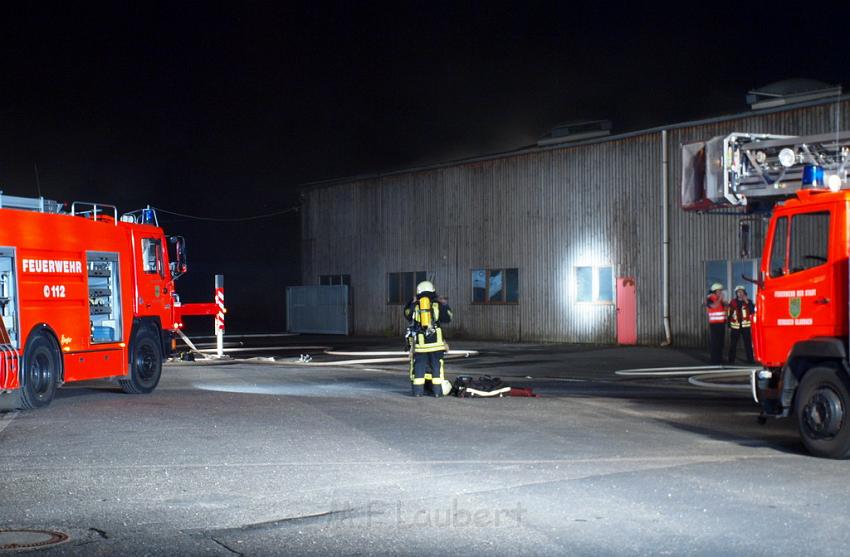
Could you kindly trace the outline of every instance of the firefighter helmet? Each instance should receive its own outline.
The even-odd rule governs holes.
[[[723,290],[723,286],[721,283],[717,282],[711,285],[710,290],[711,292],[715,292],[719,290]]]
[[[743,292],[746,293],[746,290],[744,286],[742,285],[736,285],[733,291],[736,295],[739,290],[741,291],[745,291]]]
[[[425,292],[435,292],[436,290],[432,282],[426,280],[421,282],[417,286],[416,291],[417,295],[421,294]]]

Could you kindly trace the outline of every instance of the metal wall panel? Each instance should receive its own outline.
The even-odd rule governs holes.
[[[287,313],[287,330],[294,333],[333,334],[347,335],[349,331],[349,306],[348,287],[339,285],[332,286],[322,285],[288,287],[286,291]]]
[[[576,304],[574,269],[580,265],[612,265],[615,275],[636,277],[639,344],[659,344],[663,339],[662,306],[662,204],[661,133],[655,130],[595,143],[529,151],[510,156],[470,161],[305,189],[302,243],[304,284],[317,284],[321,274],[350,274],[354,333],[400,335],[404,326],[400,305],[387,305],[387,273],[426,270],[453,307],[455,317],[450,335],[513,340],[606,343],[616,342],[616,312],[614,304]],[[845,101],[766,114],[755,112],[744,117],[671,129],[668,135],[670,238],[671,321],[674,344],[699,345],[705,342],[703,266],[707,259],[736,259],[738,216],[688,214],[680,209],[680,145],[736,131],[804,135],[848,127],[849,103]],[[519,268],[520,302],[514,305],[473,305],[470,270],[477,268],[514,268]],[[756,226],[753,257],[760,257],[763,230]]]

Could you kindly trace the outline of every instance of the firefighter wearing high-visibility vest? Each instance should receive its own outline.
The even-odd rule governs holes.
[[[708,319],[710,336],[710,351],[711,363],[716,364],[722,364],[722,359],[725,336],[727,315],[724,300],[724,292],[722,283],[713,283],[710,288],[705,304]]]
[[[424,395],[426,382],[430,380],[435,398],[443,395],[444,371],[444,355],[447,348],[441,325],[451,321],[452,312],[445,299],[437,295],[434,285],[429,281],[423,281],[417,285],[415,298],[408,303],[404,310],[404,315],[411,323],[409,334],[412,355],[410,373],[413,395],[418,397]]]
[[[739,338],[743,339],[744,346],[748,363],[754,362],[751,334],[752,316],[754,312],[754,305],[748,298],[746,290],[743,286],[739,285],[734,288],[735,297],[729,304],[727,314],[727,320],[730,331],[730,344],[727,361],[730,364],[735,362],[736,356],[737,346]]]

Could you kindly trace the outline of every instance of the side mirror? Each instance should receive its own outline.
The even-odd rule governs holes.
[[[761,290],[764,286],[764,282],[763,277],[761,271],[759,271],[759,278],[755,279],[742,274],[741,277],[744,281],[757,285]]]
[[[185,239],[181,236],[172,236],[169,238],[169,242],[174,248],[174,256],[171,260],[170,267],[172,278],[174,281],[187,271],[186,248]]]

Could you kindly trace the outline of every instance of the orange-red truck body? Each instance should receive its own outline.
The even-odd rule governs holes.
[[[13,270],[7,293],[16,298],[14,315],[9,317],[3,331],[17,355],[5,353],[0,364],[0,392],[14,390],[20,386],[17,365],[31,330],[47,328],[62,348],[62,382],[127,376],[129,339],[135,318],[148,318],[158,321],[164,340],[175,323],[174,284],[169,266],[167,240],[162,229],[154,225],[117,221],[99,214],[98,218],[48,213],[0,208],[0,253],[11,255]],[[101,319],[96,312],[102,312],[113,319]]]

